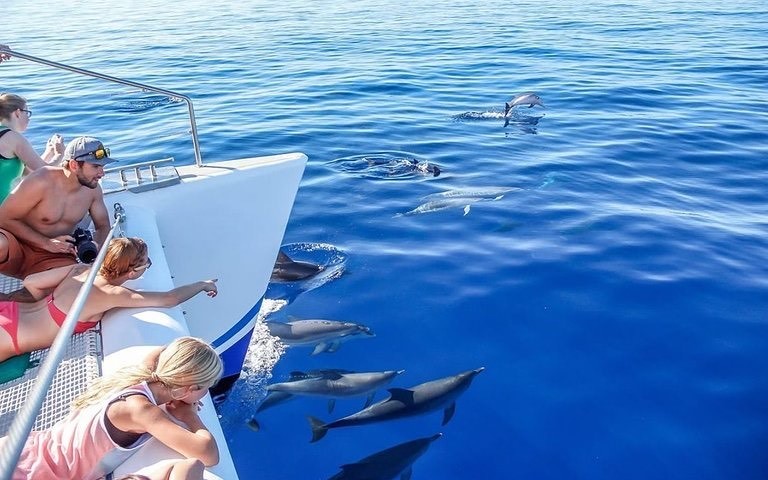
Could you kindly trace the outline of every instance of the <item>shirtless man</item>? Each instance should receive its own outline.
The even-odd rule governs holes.
[[[99,180],[104,174],[104,165],[115,160],[109,158],[109,152],[99,140],[91,137],[77,137],[68,144],[63,155],[61,167],[46,166],[36,170],[26,177],[0,206],[0,274],[22,279],[28,275],[53,268],[76,263],[73,233],[78,223],[89,213],[95,226],[94,241],[101,247],[111,227]]]

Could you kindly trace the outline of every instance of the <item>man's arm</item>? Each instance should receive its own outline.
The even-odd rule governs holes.
[[[100,185],[95,190],[94,198],[89,210],[90,215],[94,225],[94,240],[101,249],[111,227],[109,218],[109,214],[103,198],[103,192]]]
[[[30,227],[25,220],[30,213],[43,199],[49,186],[46,175],[35,175],[26,177],[6,199],[0,205],[0,227],[9,231],[18,239],[26,243],[53,253],[68,253],[75,254],[72,237],[68,235],[62,235],[55,238],[49,238]]]

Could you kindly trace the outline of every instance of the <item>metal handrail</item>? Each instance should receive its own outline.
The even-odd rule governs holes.
[[[88,295],[92,288],[95,277],[104,260],[109,242],[113,237],[116,228],[121,225],[125,218],[122,208],[118,209],[116,204],[115,220],[83,285],[80,289],[66,318],[50,349],[46,358],[41,366],[34,385],[26,401],[10,426],[3,448],[0,452],[0,475],[2,480],[11,480],[16,465],[25,443],[37,417],[61,360],[66,352],[67,345],[73,333]]]
[[[197,128],[192,101],[188,96],[182,94],[152,86],[99,73],[63,64],[21,53],[15,51],[0,45],[0,52],[6,53],[14,57],[25,59],[30,61],[76,73],[142,89],[151,91],[171,97],[183,99],[187,104],[190,117],[191,130],[195,156],[196,165],[199,167],[203,165],[201,152],[199,142]]]

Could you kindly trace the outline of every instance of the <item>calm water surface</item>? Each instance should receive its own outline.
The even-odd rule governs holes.
[[[337,353],[310,356],[308,348],[288,350],[274,367],[274,380],[285,380],[291,371],[324,368],[367,370],[406,369],[392,385],[406,387],[480,366],[487,368],[459,399],[454,419],[442,427],[440,413],[360,427],[332,430],[323,441],[311,445],[307,414],[330,420],[359,410],[364,399],[339,400],[332,415],[322,399],[300,399],[258,414],[261,430],[255,433],[244,424],[256,409],[261,390],[237,389],[221,408],[236,465],[244,479],[325,479],[347,464],[394,444],[440,432],[444,434],[414,466],[414,478],[688,479],[765,478],[768,474],[768,268],[768,134],[768,6],[762,1],[718,2],[489,2],[300,1],[184,2],[5,2],[1,40],[19,51],[186,93],[195,100],[204,157],[208,161],[303,150],[310,159],[284,241],[331,244],[348,256],[342,277],[298,296],[272,318],[327,318],[365,323],[376,332],[376,338],[348,342]],[[0,89],[25,95],[35,113],[29,135],[40,148],[52,131],[65,135],[97,134],[125,164],[173,154],[180,163],[193,163],[183,103],[39,67],[17,59],[0,65]],[[425,196],[451,189],[513,188],[505,194],[424,214],[398,216],[421,205]],[[351,165],[363,157],[416,160],[440,166],[440,176]],[[540,93],[547,108],[523,109],[505,128],[501,113],[506,100],[526,90]]]

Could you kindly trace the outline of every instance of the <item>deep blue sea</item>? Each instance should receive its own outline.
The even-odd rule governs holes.
[[[331,415],[323,398],[301,398],[258,414],[259,432],[246,425],[263,393],[236,388],[221,408],[231,451],[242,479],[328,479],[343,465],[407,440],[444,433],[413,466],[413,479],[764,479],[768,477],[768,8],[765,1],[458,1],[191,1],[174,2],[82,0],[58,2],[4,1],[2,42],[26,53],[185,93],[194,99],[205,161],[300,151],[310,156],[284,241],[331,246],[346,257],[341,277],[295,296],[273,316],[345,320],[369,325],[376,337],[346,342],[337,352],[311,356],[309,348],[289,348],[275,366],[272,381],[285,381],[290,371],[331,368],[361,371],[406,369],[391,386],[407,387],[474,368],[486,367],[459,399],[453,420],[441,427],[441,412],[371,425],[330,430],[326,438],[311,445],[307,414],[329,421],[361,409],[364,398],[340,399]],[[173,155],[181,164],[194,162],[183,103],[15,60],[0,65],[0,90],[25,95],[34,114],[28,136],[40,150],[50,133],[98,135],[125,164]],[[547,107],[517,108],[505,127],[504,102],[525,91],[538,92]],[[460,198],[405,215],[431,199]],[[439,176],[422,167],[438,165]]]

